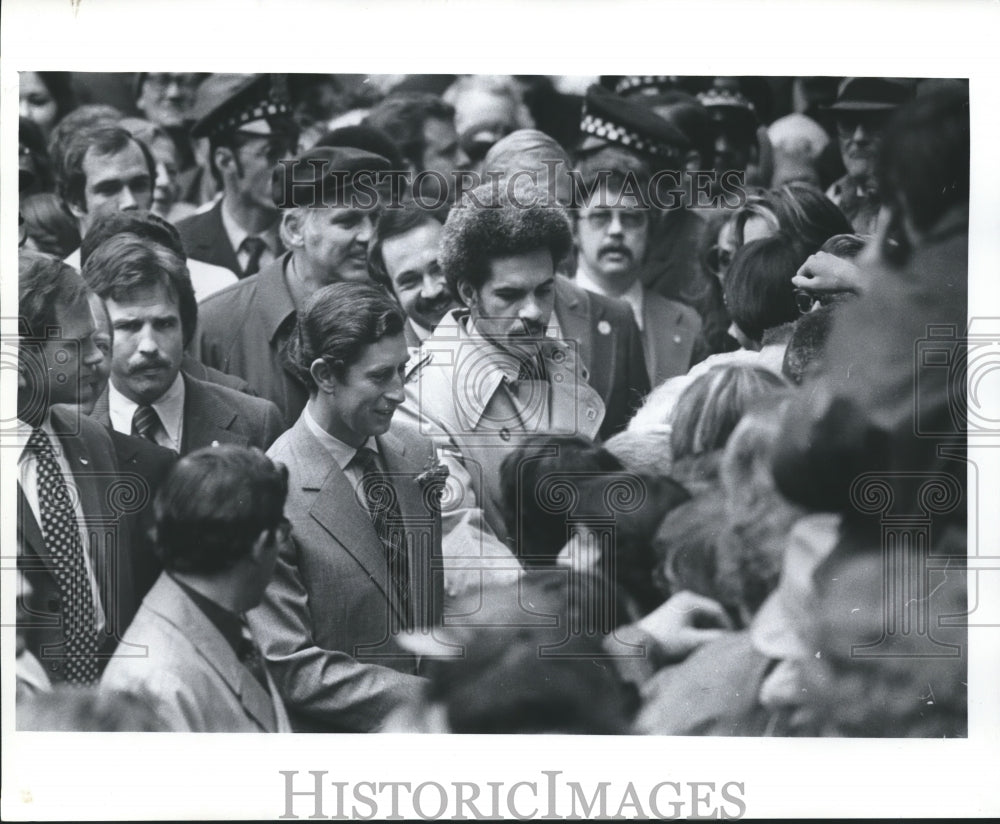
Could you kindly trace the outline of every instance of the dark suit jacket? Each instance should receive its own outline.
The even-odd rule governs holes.
[[[108,428],[118,465],[122,472],[133,473],[141,478],[144,483],[142,503],[138,510],[131,514],[131,533],[133,537],[132,563],[136,601],[140,602],[155,582],[163,568],[155,555],[149,531],[154,524],[153,497],[177,461],[177,454],[145,439],[124,434]]]
[[[319,731],[375,731],[394,708],[419,696],[424,681],[416,675],[418,660],[400,646],[391,628],[398,613],[398,599],[388,577],[385,550],[351,482],[301,418],[272,446],[267,455],[289,467],[290,479],[286,515],[293,525],[292,540],[279,557],[275,574],[260,606],[247,615],[297,729]],[[428,508],[420,484],[415,480],[434,453],[431,443],[409,428],[397,425],[377,442],[396,494],[408,539],[411,593],[417,625],[423,629],[438,622],[442,606],[440,513]]]
[[[185,396],[184,419],[181,448],[182,455],[217,442],[256,447],[266,451],[286,428],[279,410],[268,400],[251,396],[214,384],[196,380],[185,375]]]
[[[192,215],[178,222],[176,226],[188,257],[230,269],[238,277],[242,277],[243,273],[237,259],[236,252],[232,247],[222,221],[220,198],[210,210]]]
[[[296,311],[285,280],[285,268],[291,255],[286,254],[262,268],[259,272],[208,297],[199,307],[199,328],[192,345],[192,350],[202,363],[246,380],[256,394],[273,402],[282,413],[287,427],[293,426],[309,398],[307,388],[288,367],[285,354],[288,339],[294,328]]]
[[[109,434],[99,423],[76,412],[56,407],[52,411],[52,424],[73,474],[67,481],[78,488],[86,531],[96,538],[91,556],[105,616],[105,630],[99,641],[100,665],[106,664],[133,617],[137,608],[131,559],[132,537],[127,516],[142,485],[140,476],[120,473]],[[44,540],[42,531],[19,484],[17,521],[18,565],[32,587],[32,596],[23,603],[23,615],[18,616],[18,627],[23,633],[27,649],[40,661],[53,682],[65,681],[65,664],[61,657],[66,640],[63,613],[63,597],[52,571],[53,560]]]
[[[274,405],[268,401],[208,382],[200,381],[183,374],[185,394],[181,455],[218,443],[229,443],[266,450],[285,429],[280,413]],[[106,426],[111,426],[109,410],[106,404],[102,408],[94,410],[93,417]]]
[[[580,359],[588,371],[588,382],[602,398],[606,409],[599,435],[603,441],[624,429],[650,388],[640,334],[630,307],[623,301],[591,293],[559,275],[556,280],[555,312],[564,338],[577,342]]]

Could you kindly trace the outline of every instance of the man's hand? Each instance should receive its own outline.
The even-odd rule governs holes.
[[[690,591],[685,590],[676,593],[657,609],[640,619],[637,626],[656,642],[658,657],[667,662],[681,661],[701,645],[717,639],[725,632],[733,629],[731,621],[723,608],[718,602]]]
[[[810,256],[798,270],[791,282],[795,288],[817,293],[822,292],[850,292],[861,295],[866,289],[867,285],[864,271],[851,261],[820,251]]]

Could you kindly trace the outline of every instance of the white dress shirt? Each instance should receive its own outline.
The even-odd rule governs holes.
[[[25,449],[33,431],[32,426],[18,419],[15,434],[15,445],[18,451],[19,483],[29,507],[40,529],[42,525],[38,491],[38,461],[34,451]],[[95,628],[98,633],[104,630],[105,620],[98,584],[94,572],[94,564],[91,554],[95,548],[90,542],[79,495],[75,495],[71,493],[75,517],[80,529],[81,545],[84,549],[84,561],[91,587],[95,611]],[[62,448],[61,442],[51,426],[51,415],[47,414],[40,427],[46,433],[52,446],[55,457],[66,484],[72,489],[74,482],[74,475]]]
[[[156,433],[156,443],[180,454],[182,441],[185,392],[183,377],[179,372],[166,392],[155,402],[151,405],[158,415],[161,425]],[[115,430],[124,434],[132,434],[132,422],[135,412],[139,405],[125,396],[117,390],[112,379],[108,389],[109,413],[112,426]]]

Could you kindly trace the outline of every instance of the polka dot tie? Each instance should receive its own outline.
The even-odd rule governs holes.
[[[406,627],[410,625],[409,586],[409,572],[404,536],[397,528],[394,534],[389,531],[389,520],[399,524],[402,520],[395,490],[389,479],[379,468],[377,454],[367,447],[361,447],[351,461],[362,471],[362,488],[366,505],[374,528],[386,552],[389,577],[398,595]]]
[[[95,629],[95,608],[90,578],[84,560],[80,531],[67,485],[48,436],[41,429],[35,428],[26,446],[36,454],[38,465],[38,496],[43,537],[53,563],[54,576],[62,597],[63,606],[62,613],[66,638],[65,654],[66,666],[66,680],[72,683],[89,684],[97,680],[97,641]]]

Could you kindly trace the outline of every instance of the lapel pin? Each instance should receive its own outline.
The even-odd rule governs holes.
[[[219,441],[217,440],[213,440],[211,444],[212,449],[213,448],[221,446],[220,445]]]
[[[675,344],[680,344],[682,341],[681,335],[676,334],[673,336],[673,340]]]
[[[606,320],[602,320],[598,322],[597,328],[598,332],[602,335],[609,335],[611,332],[611,327],[610,323]]]
[[[88,459],[81,456],[79,459],[80,463],[84,465],[89,465],[89,463]]]

